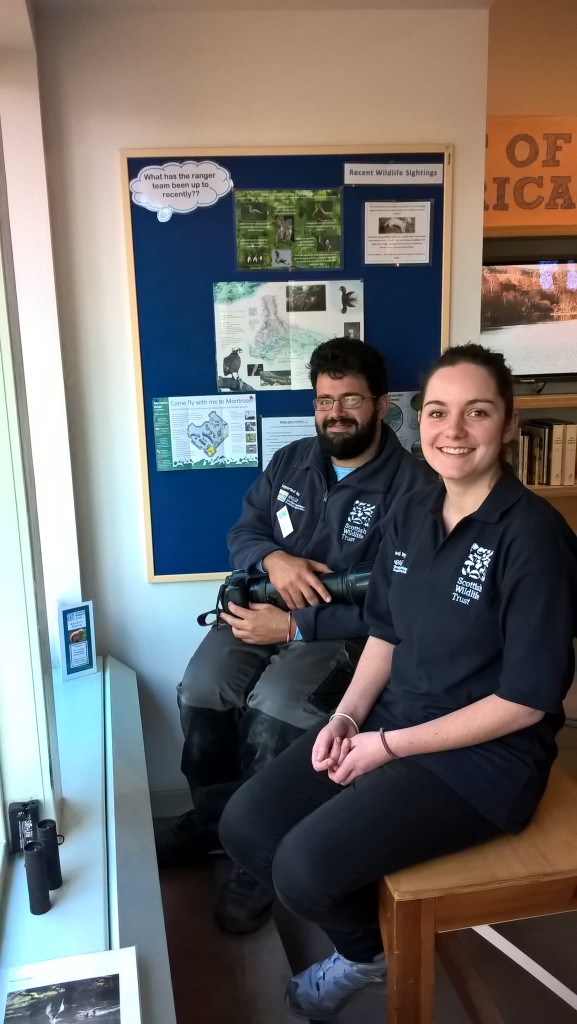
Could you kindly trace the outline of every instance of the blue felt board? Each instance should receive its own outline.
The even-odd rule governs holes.
[[[154,398],[217,394],[213,291],[213,283],[225,280],[364,280],[365,338],[386,354],[391,391],[416,389],[423,372],[441,349],[444,184],[389,185],[344,186],[342,208],[343,266],[331,271],[237,271],[234,202],[232,191],[213,206],[174,216],[163,224],[154,213],[129,200],[138,320],[152,545],[153,576],[188,577],[198,574],[228,571],[229,561],[224,535],[239,515],[243,495],[260,472],[253,468],[161,472],[157,471],[152,412]],[[444,153],[362,153],[267,156],[191,154],[185,151],[181,157],[156,153],[143,157],[127,157],[128,182],[145,166],[190,159],[213,161],[229,170],[236,189],[325,189],[342,187],[345,163],[444,163]],[[432,201],[431,260],[430,265],[390,266],[364,264],[364,205],[367,201]],[[257,393],[257,416],[312,415],[312,390]]]

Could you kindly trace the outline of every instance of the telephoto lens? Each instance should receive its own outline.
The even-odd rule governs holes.
[[[249,603],[269,603],[288,612],[288,605],[270,581],[267,574],[262,572],[254,576],[243,570],[235,570],[225,578],[219,590],[216,609],[197,616],[198,624],[204,626],[218,624],[219,611],[229,612],[229,601],[243,607],[249,607]],[[342,571],[319,574],[319,578],[327,589],[333,601],[363,606],[366,595],[374,562],[362,562]],[[209,622],[209,616],[215,615],[215,619]]]
[[[341,598],[351,604],[363,605],[364,603],[374,563],[370,562],[356,564],[349,570],[342,574],[343,598]]]
[[[33,915],[42,915],[51,908],[44,847],[40,841],[30,841],[24,844],[24,862],[27,880],[30,910]]]
[[[37,840],[42,843],[44,850],[48,882],[49,889],[52,890],[59,888],[62,884],[62,880],[58,844],[58,835],[55,821],[51,819],[43,819],[37,823]]]
[[[249,580],[249,594],[250,602],[257,603],[265,603],[272,604],[287,612],[289,607],[265,574]]]

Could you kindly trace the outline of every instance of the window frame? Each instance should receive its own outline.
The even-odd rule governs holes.
[[[4,165],[0,142],[0,495],[0,563],[2,570],[0,577],[0,779],[3,812],[0,827],[2,870],[5,866],[8,849],[8,829],[7,812],[9,803],[33,798],[41,800],[43,817],[57,817],[60,796],[60,781],[55,723],[51,664],[31,452],[21,351]]]

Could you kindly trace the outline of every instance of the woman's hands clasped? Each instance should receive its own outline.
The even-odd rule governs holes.
[[[348,785],[361,776],[390,761],[391,757],[385,751],[378,732],[356,733],[351,723],[345,718],[336,717],[320,731],[312,750],[312,765],[316,771],[327,771],[329,778],[339,785]]]

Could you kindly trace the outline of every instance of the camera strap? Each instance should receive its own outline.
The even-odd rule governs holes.
[[[207,627],[216,626],[217,630],[219,627],[219,618],[220,614],[223,610],[222,597],[227,586],[225,581],[220,587],[218,592],[215,609],[204,612],[197,616],[197,622],[200,626]],[[215,616],[209,620],[209,617]]]

